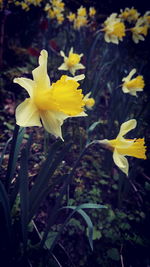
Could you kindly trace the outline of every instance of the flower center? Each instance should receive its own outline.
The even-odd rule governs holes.
[[[77,90],[78,86],[79,88],[79,83],[76,81],[72,79],[67,79],[67,76],[63,75],[60,80],[59,80],[55,83],[53,83],[51,87],[49,89],[41,90],[38,89],[34,98],[34,101],[37,107],[41,110],[50,110],[62,112],[67,115],[72,116],[74,116],[81,113],[85,104],[83,100],[83,96],[82,91],[81,89]]]
[[[121,22],[116,22],[113,26],[113,31],[112,29],[111,36],[112,34],[118,37],[119,38],[123,38],[121,37],[125,36],[125,27],[123,23]]]
[[[80,60],[80,56],[79,55],[74,53],[70,53],[68,59],[67,58],[67,63],[68,67],[72,67],[77,64],[78,64]]]
[[[93,98],[89,98],[84,100],[85,106],[90,108],[93,107],[94,103],[95,105],[95,100]]]

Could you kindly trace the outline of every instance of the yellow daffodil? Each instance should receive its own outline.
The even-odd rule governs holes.
[[[80,116],[87,116],[84,112],[84,103],[83,98],[82,89],[76,89],[81,85],[77,82],[85,77],[84,75],[80,75],[72,78],[64,75],[56,82],[51,84],[49,77],[47,73],[47,59],[48,55],[46,50],[42,50],[39,59],[39,66],[32,71],[33,76],[33,80],[26,78],[15,78],[14,82],[26,89],[29,95],[29,98],[26,98],[24,102],[19,105],[16,110],[16,121],[17,125],[24,127],[33,126],[42,126],[42,124],[47,131],[52,134],[63,139],[61,131],[61,126],[64,120],[69,117]]]
[[[52,19],[56,19],[58,23],[58,24],[62,24],[63,20],[64,22],[64,17],[63,13],[64,9],[64,3],[60,0],[51,0],[49,5],[49,3],[47,3],[44,9],[47,13],[47,16]]]
[[[26,0],[26,2],[30,3],[28,4],[33,4],[35,6],[39,6],[43,0]]]
[[[143,89],[145,85],[144,81],[143,76],[139,75],[135,78],[132,79],[132,76],[136,73],[136,69],[132,69],[130,73],[129,73],[127,77],[126,77],[121,80],[125,83],[122,84],[122,90],[124,93],[128,93],[134,96],[137,96],[136,92],[141,91],[143,91]]]
[[[117,14],[115,13],[112,14],[112,15],[105,20],[104,24],[104,28],[101,30],[106,32],[105,33],[104,37],[105,41],[109,43],[110,42],[117,44],[124,39],[122,39],[125,35],[125,26],[123,22],[121,22],[120,18],[117,18]]]
[[[74,23],[73,26],[75,30],[80,30],[80,28],[86,26],[88,22],[87,17],[85,16],[78,16],[74,19]]]
[[[86,16],[87,15],[86,8],[85,9],[82,5],[77,11],[78,16]]]
[[[54,19],[56,16],[56,15],[54,10],[50,8],[47,13],[47,15],[50,19]]]
[[[148,11],[144,14],[143,19],[145,22],[145,23],[148,27],[149,29],[150,25],[150,11]]]
[[[23,1],[16,1],[14,2],[16,6],[20,5],[21,6],[23,10],[28,11],[30,9],[30,5],[39,6],[40,6],[40,5],[42,1],[43,0],[25,0]]]
[[[44,11],[48,11],[51,7],[49,3],[47,3],[44,8]]]
[[[143,18],[139,18],[137,22],[136,21],[136,25],[132,28],[130,30],[132,33],[132,38],[135,43],[137,43],[141,40],[143,41],[145,40],[144,36],[147,36],[148,32],[148,26],[145,22]]]
[[[89,10],[89,16],[91,17],[95,16],[96,12],[95,8],[94,7],[90,7]]]
[[[85,68],[83,64],[79,63],[83,54],[78,54],[73,52],[73,48],[71,48],[69,52],[68,58],[66,55],[65,55],[63,51],[60,51],[60,55],[64,58],[64,63],[57,69],[62,70],[71,71],[69,72],[73,75],[75,75],[76,70],[83,69]]]
[[[146,154],[145,156],[146,150],[146,148],[144,138],[134,139],[125,139],[124,136],[125,135],[130,131],[136,127],[137,123],[135,119],[132,119],[126,122],[121,125],[119,133],[116,139],[110,140],[105,139],[98,142],[101,144],[101,145],[113,151],[113,159],[115,163],[121,170],[123,172],[128,176],[129,166],[128,160],[124,157],[126,156],[130,156],[135,157],[141,159],[146,159]]]
[[[121,14],[118,16],[124,20],[128,21],[129,23],[133,21],[136,21],[140,15],[136,9],[132,7],[133,8],[125,8],[124,12],[123,10],[121,10]]]
[[[29,9],[29,3],[16,1],[15,4],[17,6],[21,6],[22,9],[26,11],[29,11],[30,7]]]
[[[94,107],[95,101],[91,96],[90,98],[91,92],[90,92],[84,96],[83,100],[85,104],[85,107],[88,109],[92,109],[93,105]]]
[[[73,13],[71,11],[67,17],[70,22],[73,22],[75,19],[76,15]]]
[[[61,1],[63,0],[52,0],[50,1],[52,6],[57,8],[61,10],[64,10],[64,6],[65,4]]]
[[[64,20],[64,15],[61,13],[60,13],[56,15],[56,17],[58,24],[62,24],[62,23]]]
[[[2,9],[3,5],[3,0],[0,0],[0,9]]]

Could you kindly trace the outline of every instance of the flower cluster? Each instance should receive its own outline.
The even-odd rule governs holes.
[[[64,13],[64,7],[65,5],[63,1],[61,0],[51,0],[49,5],[49,3],[47,3],[44,9],[47,13],[48,18],[52,19],[56,19],[58,23],[58,24],[62,24],[62,23],[64,20],[64,16],[63,11]]]
[[[39,6],[42,4],[40,3],[44,0],[24,0],[20,1],[15,1],[15,5],[17,6],[21,6],[22,9],[26,11],[28,11],[30,9],[30,5]]]
[[[132,34],[132,40],[137,44],[140,40],[144,41],[148,33],[148,29],[150,28],[150,12],[148,11],[145,13],[143,17],[141,16],[140,18],[140,14],[135,8],[131,7],[133,8],[125,8],[125,10],[121,10],[121,12],[118,16],[117,12],[112,14],[104,21],[102,31],[106,32],[105,33],[104,38],[106,42],[111,42],[117,44],[121,41],[122,41],[124,36],[126,35],[126,31],[130,31]]]
[[[70,12],[68,16],[67,17],[70,22],[73,22],[73,26],[75,30],[81,30],[79,29],[85,26],[87,26],[89,19],[92,18],[95,16],[96,12],[95,8],[94,7],[90,7],[89,9],[89,13],[82,5],[78,10],[77,8],[77,14]],[[89,15],[89,18],[88,17]]]
[[[84,74],[73,77],[70,77],[66,75],[61,76],[59,80],[51,84],[50,79],[47,73],[47,59],[48,55],[46,50],[42,50],[39,59],[39,66],[32,71],[33,80],[26,78],[15,78],[14,82],[18,84],[27,90],[29,97],[24,100],[16,109],[16,123],[20,126],[24,127],[33,126],[42,126],[50,133],[63,140],[61,129],[61,127],[65,119],[69,117],[73,117],[86,116],[85,109],[91,109],[95,103],[94,99],[90,96],[91,92],[83,96],[82,89],[78,89],[80,85],[78,81],[84,78]],[[130,131],[136,127],[137,123],[135,119],[122,123],[119,133],[115,139],[110,140],[106,139],[97,141],[99,144],[113,151],[113,159],[116,165],[128,176],[129,164],[125,156],[130,156],[142,159],[146,159],[146,148],[144,138],[125,139],[124,136]],[[136,73],[136,69],[133,69],[128,76],[122,79],[123,82],[122,87],[123,92],[135,95],[137,91],[143,91],[144,83],[143,77],[139,75],[135,78],[131,77]],[[72,65],[80,64],[79,62],[82,54],[79,55],[74,53],[72,47],[67,58],[62,50],[61,54],[64,58],[64,63],[58,68],[68,70],[74,66]],[[73,75],[76,69],[72,69]],[[82,68],[84,67],[81,63]]]

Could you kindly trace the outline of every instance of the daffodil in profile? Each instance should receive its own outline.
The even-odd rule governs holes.
[[[42,50],[39,59],[39,66],[32,71],[33,80],[26,78],[15,78],[14,82],[25,88],[29,95],[29,98],[27,98],[17,107],[16,112],[16,121],[17,125],[24,127],[35,126],[43,126],[50,133],[58,137],[62,138],[61,126],[66,118],[71,117],[82,116],[86,116],[84,109],[85,104],[83,100],[84,97],[82,93],[82,89],[77,88],[81,85],[77,82],[85,77],[81,75],[74,77],[69,77],[64,75],[58,80],[54,83],[51,84],[49,77],[47,73],[47,60],[48,54],[46,50]]]
[[[86,8],[85,8],[82,6],[81,5],[79,9],[78,7],[77,14],[79,16],[86,16],[87,14]]]
[[[130,73],[127,75],[129,76],[127,76],[122,79],[123,83],[122,86],[122,90],[124,93],[128,93],[134,96],[137,96],[137,92],[139,91],[143,91],[143,89],[145,85],[145,83],[142,75],[139,75],[132,79],[133,75],[136,73],[136,69],[132,69]]]
[[[90,97],[91,93],[90,91],[89,93],[88,93],[84,96],[83,100],[85,104],[85,107],[90,110],[91,109],[92,109],[95,104],[95,102],[94,98]]]
[[[144,41],[146,36],[147,36],[148,32],[148,25],[145,21],[145,18],[142,17],[138,19],[134,27],[133,27],[129,29],[132,33],[132,38],[133,40],[136,44],[139,43],[140,39],[142,41]]]
[[[137,126],[137,122],[135,119],[131,119],[121,125],[119,133],[116,139],[108,140],[107,139],[101,140],[99,142],[101,145],[109,149],[113,152],[113,158],[114,162],[121,170],[123,172],[128,176],[129,168],[129,164],[127,158],[126,160],[126,156],[136,157],[137,158],[142,159],[146,159],[146,154],[145,156],[146,150],[146,148],[144,138],[125,139],[124,137],[126,134]]]
[[[90,7],[89,10],[89,15],[90,17],[94,17],[96,13],[96,9],[94,7]]]
[[[70,12],[68,16],[67,17],[70,22],[73,22],[74,21],[76,17],[75,13]]]
[[[122,10],[121,9],[121,14],[118,16],[124,20],[128,21],[130,23],[137,20],[140,15],[140,13],[138,13],[137,9],[133,8],[135,7],[130,8],[126,7],[124,11]]]
[[[143,17],[144,22],[145,20],[145,24],[149,27],[147,28],[150,28],[150,11],[149,11],[145,12],[145,13]]]
[[[60,55],[64,58],[64,63],[62,64],[61,65],[58,69],[61,70],[69,71],[72,75],[75,75],[75,72],[78,70],[83,69],[85,68],[83,64],[80,63],[81,57],[84,55],[82,54],[78,54],[73,52],[73,48],[71,48],[69,52],[68,58],[63,51],[60,51]]]
[[[117,17],[117,13],[112,13],[104,22],[104,26],[102,30],[103,31],[105,32],[104,38],[106,42],[110,43],[111,42],[115,44],[119,44],[119,41],[122,41],[124,36],[125,36],[125,26],[121,19]]]
[[[77,16],[74,20],[73,26],[75,30],[79,30],[83,27],[87,26],[88,22],[87,16]]]

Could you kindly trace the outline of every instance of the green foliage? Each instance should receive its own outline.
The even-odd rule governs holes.
[[[57,244],[63,247],[63,254],[68,260],[67,266],[72,266],[72,260],[75,266],[83,266],[120,267],[122,258],[125,266],[148,267],[150,263],[149,250],[150,243],[149,228],[149,214],[150,210],[149,199],[150,184],[149,163],[137,159],[129,158],[130,172],[127,178],[115,166],[112,158],[112,151],[105,151],[96,140],[105,139],[114,139],[117,135],[121,124],[131,118],[137,119],[138,125],[128,138],[141,138],[144,134],[149,143],[149,89],[149,40],[134,46],[128,38],[117,46],[105,42],[103,32],[99,31],[101,25],[97,21],[89,22],[87,26],[75,31],[66,19],[63,25],[58,25],[56,20],[51,21],[45,17],[45,12],[39,7],[33,7],[27,12],[10,4],[11,13],[7,15],[5,31],[3,58],[3,70],[1,78],[2,97],[4,102],[0,117],[3,127],[1,134],[2,140],[0,164],[2,175],[0,183],[0,211],[1,219],[0,228],[2,234],[0,244],[2,259],[12,266],[64,266],[59,257]],[[85,67],[85,79],[81,83],[84,94],[90,92],[96,103],[92,110],[87,110],[88,117],[79,119],[75,118],[67,120],[63,127],[65,143],[57,139],[54,143],[54,138],[40,129],[24,129],[14,125],[14,110],[16,105],[28,96],[12,83],[13,78],[18,77],[31,78],[31,72],[37,65],[38,56],[41,49],[47,49],[49,56],[48,72],[52,83],[61,77],[58,68],[62,63],[61,49],[67,54],[72,46],[76,53],[84,53],[82,60]],[[144,75],[146,85],[144,91],[139,93],[138,98],[123,93],[121,89],[122,78],[126,76],[135,67],[140,74]],[[86,1],[90,5],[93,1]],[[82,70],[76,73],[81,74]],[[104,203],[104,206],[97,203]],[[134,259],[133,254],[137,255]]]

